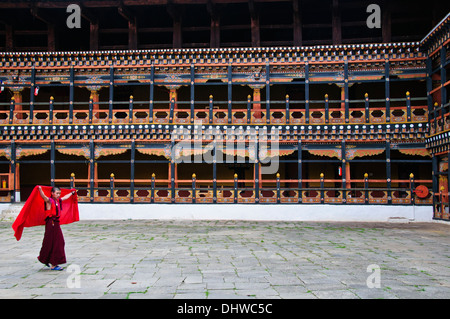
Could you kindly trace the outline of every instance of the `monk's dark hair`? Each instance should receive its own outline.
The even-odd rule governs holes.
[[[51,192],[54,193],[57,191],[60,191],[60,188],[55,186],[53,188],[52,186]]]

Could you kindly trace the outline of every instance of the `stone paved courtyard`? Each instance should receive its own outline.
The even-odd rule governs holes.
[[[62,227],[66,242],[67,263],[63,272],[51,271],[36,260],[44,233],[44,227],[25,228],[21,241],[16,241],[9,221],[0,221],[0,298],[151,298],[174,299],[287,298],[450,298],[450,225],[434,223],[332,223],[231,221],[200,221],[116,220],[112,221],[83,221]],[[367,282],[376,283],[373,278],[378,272],[366,271],[369,265],[379,265],[380,288],[369,288]]]

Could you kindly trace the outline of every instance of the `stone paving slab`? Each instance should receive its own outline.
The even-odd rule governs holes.
[[[0,298],[38,298],[179,299],[313,299],[320,298],[347,299],[450,298],[450,225],[434,223],[393,224],[385,223],[361,223],[222,221],[103,220],[99,221],[83,221],[62,227],[66,243],[67,263],[63,272],[51,271],[36,260],[43,237],[44,227],[25,228],[21,241],[14,240],[11,222],[0,221]],[[367,284],[377,273],[366,270],[370,264],[379,267],[380,287],[369,288]]]

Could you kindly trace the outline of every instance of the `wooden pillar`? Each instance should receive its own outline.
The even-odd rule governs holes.
[[[98,188],[98,176],[97,163],[94,163],[95,159],[95,153],[94,142],[92,138],[89,142],[89,165],[88,176],[89,180],[90,198],[90,202],[94,202],[94,188]]]
[[[190,108],[191,112],[190,117],[190,122],[193,123],[194,123],[194,112],[195,104],[194,106],[195,96],[195,68],[194,64],[192,64],[190,70]]]
[[[345,166],[346,174],[345,172],[346,178],[346,188],[349,189],[351,188],[350,167],[350,162],[347,162]]]
[[[444,126],[444,116],[443,116],[446,112],[443,107],[448,101],[447,98],[447,88],[445,85],[447,77],[446,63],[447,57],[447,51],[446,46],[442,46],[441,50],[440,51],[441,58],[440,69],[440,75],[441,85],[440,96],[441,102],[440,107],[441,105],[442,122]]]
[[[180,7],[173,4],[174,3],[169,3],[167,6],[167,10],[171,17],[172,17],[173,25],[173,48],[181,48],[182,46],[182,15]]]
[[[131,143],[131,149],[130,147],[131,152],[130,161],[130,203],[134,203],[134,195],[135,181],[134,183],[135,175],[135,140],[133,139]]]
[[[266,64],[266,123],[269,124],[270,124],[271,115],[270,114],[270,65],[268,64]]]
[[[439,212],[436,209],[436,203],[439,199],[438,180],[438,158],[436,155],[432,154],[432,191],[434,195],[433,197],[434,217],[434,218],[438,217],[435,215]]]
[[[56,51],[56,40],[55,29],[55,25],[53,24],[48,24],[47,28],[48,28],[47,47],[48,47],[47,50],[51,52],[54,51]]]
[[[22,93],[23,87],[19,88],[15,88],[13,91],[14,105],[15,103],[14,111],[21,111],[23,110],[22,99]],[[18,119],[22,119],[23,117],[21,113],[14,116]]]
[[[427,78],[426,76],[427,95],[428,115],[428,122],[431,123],[431,120],[434,119],[433,114],[433,97],[431,93],[432,89],[433,89],[431,72],[432,74],[432,63],[431,58],[427,58],[426,63],[426,72]],[[436,129],[436,121],[434,121],[433,128]]]
[[[50,146],[50,176],[51,186],[54,187],[55,185],[55,157],[56,153],[55,144],[54,140],[52,140]]]
[[[308,124],[309,124],[310,119],[308,118],[310,117],[309,110],[309,92],[310,94],[309,85],[309,65],[307,61],[305,64],[305,123]]]
[[[302,146],[301,139],[298,139],[298,152],[297,156],[298,156],[297,160],[298,174],[298,189],[301,189],[302,187]],[[300,190],[298,195],[299,197],[299,202],[301,202],[302,194]]]
[[[301,46],[302,44],[302,26],[301,5],[301,0],[293,0],[293,37],[294,41],[293,42],[294,46]]]
[[[390,151],[391,149],[389,140],[387,140],[386,143],[386,170],[387,188],[388,204],[392,204],[391,193],[391,155]]]
[[[345,87],[340,85],[338,85],[341,91],[341,96],[340,98],[341,102],[340,106],[341,104],[341,111],[344,112],[345,112],[345,97],[346,99],[345,92]]]
[[[30,96],[30,105],[29,120],[29,124],[32,124],[33,122],[34,114],[33,116],[34,109],[34,105],[35,97],[34,93],[35,89],[36,71],[34,65],[31,70],[31,77]]]
[[[341,44],[342,44],[342,35],[341,22],[341,18],[339,6],[339,0],[333,0],[332,3],[332,37],[333,43],[334,45]]]
[[[98,51],[99,49],[99,26],[98,21],[94,21],[96,22],[90,22],[90,50],[93,51]]]
[[[109,86],[109,116],[108,114],[109,119],[109,123],[112,123],[113,115],[113,109],[114,91],[114,67],[110,67],[110,72],[109,81],[110,79]]]
[[[390,64],[388,58],[385,62],[385,86],[386,112],[385,117],[386,115],[386,122],[389,123],[390,121]]]
[[[5,46],[5,50],[8,51],[14,51],[14,43],[13,30],[13,26],[8,24],[6,26],[6,31],[5,38],[6,36]]]
[[[220,11],[217,4],[213,4],[209,1],[207,4],[207,9],[209,13],[211,18],[210,31],[210,47],[213,48],[219,48],[220,46]]]
[[[96,161],[94,164],[94,187],[97,188],[98,188],[98,164]]]
[[[153,121],[153,117],[154,99],[154,86],[155,68],[153,63],[152,61],[150,76],[150,88],[149,86],[150,91],[149,94],[150,98],[149,105],[149,123],[152,123]]]
[[[383,1],[382,14],[382,35],[383,43],[390,43],[392,39],[391,24],[391,9],[389,4],[390,0],[385,0]]]
[[[249,8],[251,20],[251,31],[252,47],[259,47],[261,46],[260,39],[260,29],[259,18],[259,14],[257,11],[256,5],[254,2],[254,0],[250,0],[249,3]]]
[[[70,68],[69,87],[69,124],[72,124],[73,122],[73,117],[74,99],[74,68],[72,67]]]
[[[129,50],[136,50],[137,48],[138,39],[137,38],[137,22],[135,17],[129,20],[128,23],[128,46]]]
[[[254,101],[252,109],[254,113],[254,118],[261,118],[261,104],[259,103],[257,103],[261,101],[260,87],[256,86],[251,86],[251,87],[253,90],[253,101]]]
[[[118,10],[119,14],[127,20],[128,24],[128,48],[129,50],[133,50],[137,49],[137,22],[136,18],[132,12],[126,7],[121,4],[120,4],[118,8]]]
[[[13,179],[13,183],[12,202],[19,202],[20,200],[20,190],[19,165],[16,160],[16,145],[15,140],[11,141],[11,155],[10,170],[13,175],[14,181]]]
[[[99,110],[99,94],[97,90],[91,90],[90,93],[90,99],[92,99],[93,103],[93,111],[95,112]]]
[[[177,103],[178,97],[177,99],[178,94],[177,90],[182,86],[180,85],[168,85],[164,87],[169,91],[169,103],[171,103],[173,99],[174,103],[174,110],[178,109],[177,108]]]
[[[346,153],[346,145],[345,140],[342,140],[341,144],[342,168],[342,187],[343,187],[347,188],[347,180],[348,180],[350,176],[347,175],[347,169],[346,164],[347,166]],[[345,191],[343,191],[343,202],[346,203],[347,203],[346,198],[347,200],[347,192]]]

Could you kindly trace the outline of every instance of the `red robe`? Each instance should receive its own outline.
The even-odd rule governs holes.
[[[35,226],[46,225],[46,218],[49,212],[46,211],[45,202],[40,195],[38,187],[37,185],[33,190],[13,224],[12,227],[15,233],[14,234],[17,240],[20,240],[24,227],[31,227]],[[77,196],[76,193],[63,203],[59,220],[61,224],[68,224],[79,221],[79,216]],[[47,197],[51,198],[51,187],[47,186],[41,186],[44,193]],[[62,197],[75,190],[73,189],[61,189],[61,197]]]

